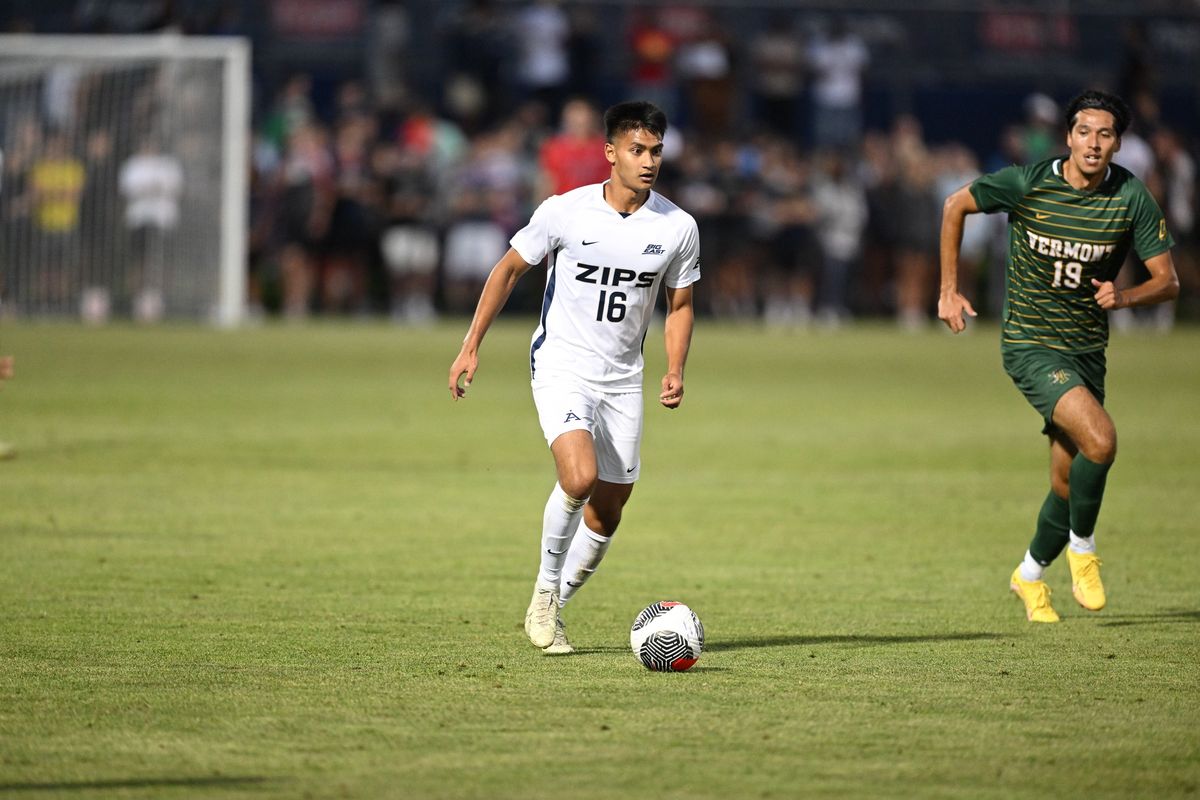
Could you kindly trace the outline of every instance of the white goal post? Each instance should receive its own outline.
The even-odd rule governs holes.
[[[83,317],[97,322],[112,317],[197,319],[225,326],[236,326],[245,316],[250,115],[250,44],[245,38],[162,35],[142,36],[0,35],[0,313],[18,317]]]

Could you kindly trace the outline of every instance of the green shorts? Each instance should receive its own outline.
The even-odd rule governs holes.
[[[1105,398],[1104,386],[1106,371],[1106,358],[1104,349],[1076,354],[1039,346],[1019,346],[1007,345],[1002,348],[1003,364],[1006,372],[1031,405],[1041,414],[1045,422],[1043,433],[1049,433],[1054,427],[1052,420],[1055,405],[1065,393],[1076,386],[1085,386],[1102,406]]]

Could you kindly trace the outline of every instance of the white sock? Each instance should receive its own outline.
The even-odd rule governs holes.
[[[571,544],[564,567],[560,592],[560,605],[563,605],[588,580],[598,567],[610,545],[612,537],[601,535],[592,531],[581,518],[578,530]]]
[[[1019,573],[1022,580],[1029,581],[1038,581],[1042,580],[1045,568],[1033,558],[1029,551],[1027,551],[1019,568]]]
[[[1076,535],[1074,531],[1070,531],[1069,536],[1069,547],[1071,551],[1077,554],[1089,553],[1094,554],[1096,551],[1095,538],[1094,534],[1086,538]]]
[[[537,582],[539,586],[558,588],[560,582],[562,568],[574,533],[579,522],[586,499],[572,498],[565,493],[557,482],[545,506],[541,544],[541,561]]]

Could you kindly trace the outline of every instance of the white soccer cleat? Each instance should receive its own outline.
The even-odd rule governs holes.
[[[540,648],[547,648],[554,644],[557,627],[559,623],[559,593],[557,589],[544,588],[536,586],[525,619],[525,630],[533,645]]]
[[[567,637],[565,631],[565,626],[560,617],[557,623],[553,643],[543,649],[543,653],[547,655],[565,655],[573,653],[574,649]]]

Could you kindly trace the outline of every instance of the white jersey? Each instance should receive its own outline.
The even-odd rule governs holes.
[[[540,380],[560,375],[575,377],[605,391],[628,391],[641,389],[643,364],[642,347],[661,282],[672,288],[687,287],[699,279],[698,228],[692,216],[652,190],[644,206],[624,217],[604,200],[604,184],[592,184],[546,199],[534,213],[528,225],[513,235],[510,244],[527,263],[537,264],[549,257],[546,284],[539,324],[534,333],[530,356],[531,373]]]

